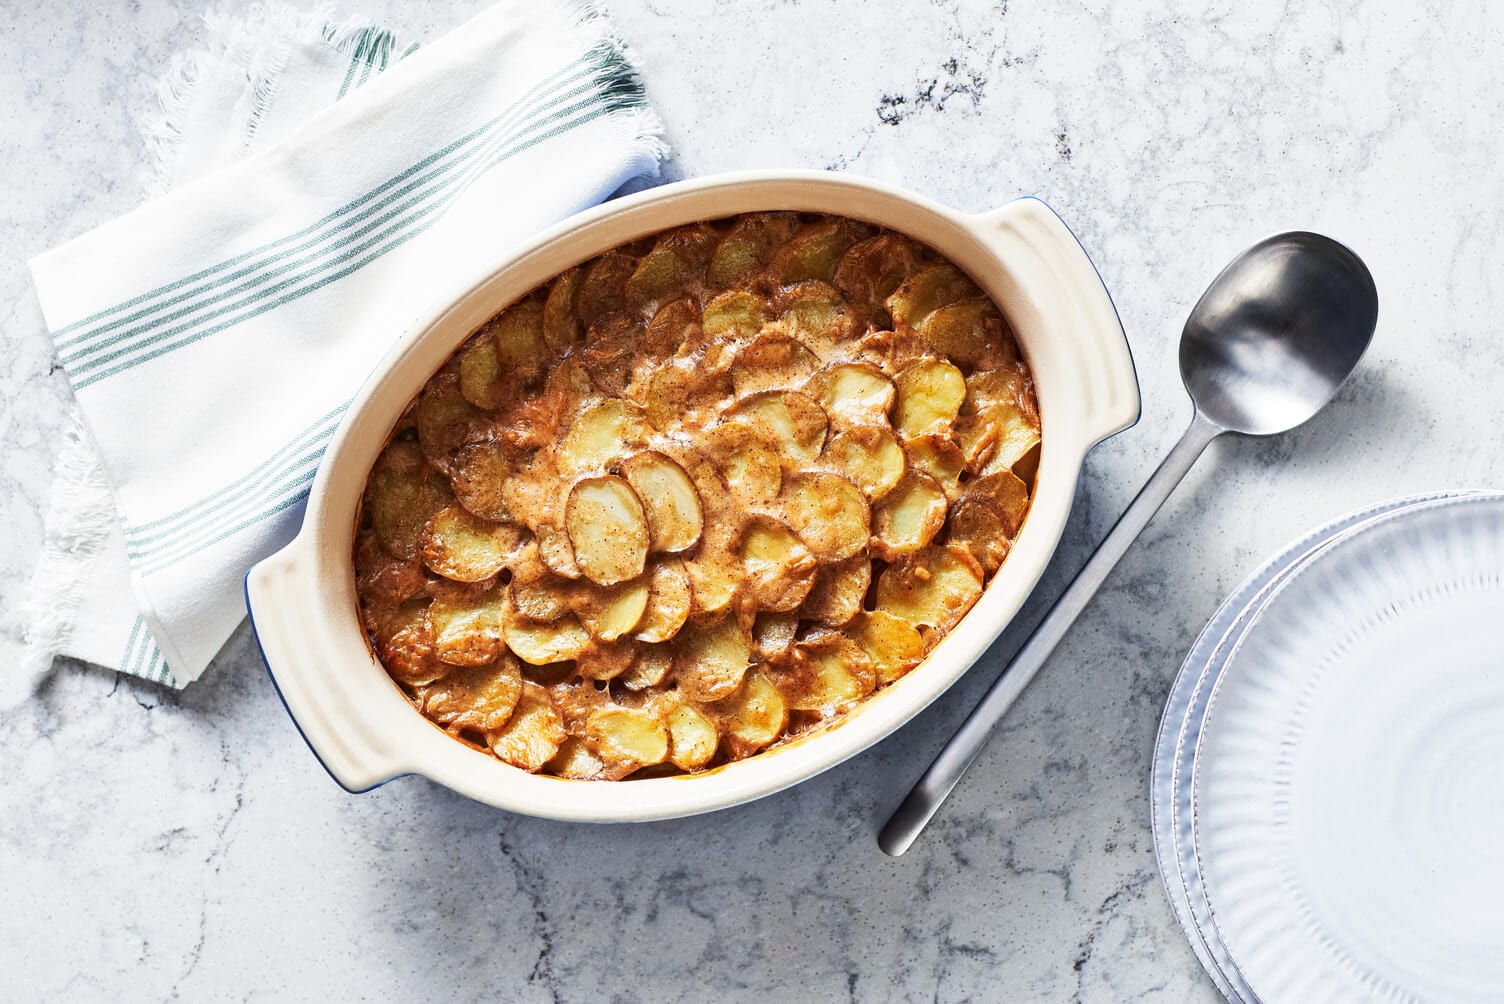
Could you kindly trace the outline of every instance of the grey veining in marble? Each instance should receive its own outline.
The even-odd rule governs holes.
[[[1154,867],[1145,787],[1159,709],[1183,652],[1224,593],[1284,541],[1339,512],[1391,495],[1496,482],[1500,471],[1504,208],[1500,15],[1481,4],[973,3],[614,0],[614,16],[638,53],[676,150],[671,177],[760,165],[829,166],[889,179],[961,208],[980,211],[1024,192],[1046,198],[1075,228],[1115,294],[1144,382],[1144,421],[1091,455],[1067,536],[1034,604],[966,681],[880,747],[791,792],[705,818],[627,828],[569,826],[499,814],[417,778],[349,797],[322,774],[282,710],[243,630],[203,680],[180,695],[77,665],[63,666],[38,698],[0,716],[0,998],[427,998],[683,1000],[829,999],[1204,1000],[1214,995],[1172,920]],[[1007,721],[921,842],[901,860],[880,855],[874,830],[1147,474],[1189,417],[1173,350],[1186,311],[1222,263],[1263,234],[1297,226],[1348,241],[1374,268],[1383,307],[1369,361],[1327,414],[1279,440],[1220,443],[1161,514]],[[14,609],[38,546],[49,475],[68,395],[43,333],[23,259],[135,205],[142,148],[129,119],[142,85],[195,30],[199,0],[147,0],[131,6],[16,4],[0,27],[1,188],[0,193],[0,610]],[[430,38],[470,6],[371,0],[361,10]]]

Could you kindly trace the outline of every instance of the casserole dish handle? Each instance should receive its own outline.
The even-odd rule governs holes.
[[[246,600],[252,628],[275,689],[307,745],[334,780],[351,793],[367,791],[406,772],[398,758],[394,744],[386,741],[375,717],[354,713],[363,704],[342,686],[341,674],[330,669],[349,660],[333,652],[326,611],[329,599],[321,585],[313,550],[302,534],[281,550],[252,567],[245,578]]]
[[[1072,344],[1073,351],[1061,355],[1068,373],[1051,385],[1072,388],[1086,448],[1137,423],[1141,408],[1139,386],[1125,333],[1104,283],[1079,241],[1056,213],[1040,199],[1026,196],[972,219],[976,234],[1019,280],[1053,338]]]

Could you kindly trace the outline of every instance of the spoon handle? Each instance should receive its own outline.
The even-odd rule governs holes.
[[[892,856],[902,855],[913,843],[985,744],[992,728],[999,722],[1103,584],[1109,574],[1214,437],[1225,431],[1197,412],[1191,424],[1051,610],[954,736],[950,739],[882,829],[877,840],[883,851]]]

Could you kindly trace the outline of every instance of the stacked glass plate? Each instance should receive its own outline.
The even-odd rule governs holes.
[[[1159,863],[1170,901],[1199,958],[1223,994],[1233,1001],[1504,1000],[1504,494],[1460,493],[1400,499],[1343,517],[1296,542],[1248,578],[1219,609],[1195,643],[1173,685],[1157,739],[1152,776],[1153,827]]]

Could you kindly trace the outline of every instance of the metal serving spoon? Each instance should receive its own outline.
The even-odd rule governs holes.
[[[1377,319],[1377,296],[1371,274],[1361,260],[1345,246],[1312,232],[1289,232],[1267,238],[1240,255],[1219,274],[1190,313],[1178,353],[1183,382],[1196,408],[1190,426],[1014,659],[878,834],[881,849],[895,857],[908,849],[984,745],[989,734],[1035,675],[1134,541],[1207,446],[1226,431],[1261,437],[1287,431],[1310,419],[1328,403],[1357,364],[1371,339]]]

